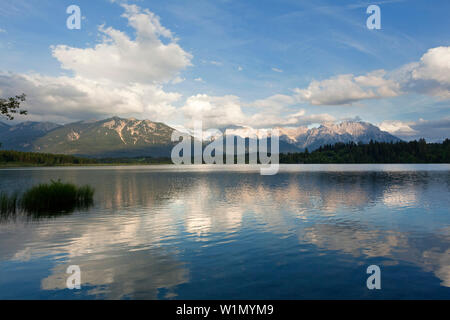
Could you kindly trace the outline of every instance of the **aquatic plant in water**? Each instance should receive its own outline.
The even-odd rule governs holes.
[[[60,181],[52,181],[48,184],[40,184],[33,187],[24,193],[20,201],[20,206],[25,212],[33,214],[54,214],[74,211],[76,209],[80,209],[87,208],[93,204],[94,189],[88,185],[79,187],[70,183],[64,183]]]
[[[11,215],[16,213],[18,202],[18,197],[17,193],[10,195],[4,192],[0,192],[0,214],[3,216]]]

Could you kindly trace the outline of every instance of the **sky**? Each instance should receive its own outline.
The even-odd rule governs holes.
[[[60,123],[120,116],[164,122],[177,128],[190,128],[195,120],[203,120],[203,128],[223,128],[229,126],[247,126],[257,128],[316,126],[320,124],[348,120],[368,121],[393,134],[407,140],[422,137],[436,142],[450,136],[450,2],[446,0],[390,0],[380,1],[344,0],[311,1],[297,0],[142,0],[130,1],[108,0],[17,0],[0,2],[0,97],[6,97],[26,92],[28,115],[16,120],[51,121]],[[366,24],[368,6],[376,4],[380,9],[381,29],[369,29]],[[68,29],[66,22],[70,15],[66,11],[70,5],[77,5],[81,11],[81,29]]]

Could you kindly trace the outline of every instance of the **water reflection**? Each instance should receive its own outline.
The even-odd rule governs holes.
[[[381,258],[384,265],[397,267],[412,265],[435,276],[443,287],[450,287],[450,219],[447,212],[450,202],[450,171],[386,172],[282,172],[275,176],[261,176],[255,172],[179,172],[136,169],[123,170],[50,170],[0,171],[0,190],[9,188],[9,183],[14,180],[19,188],[57,178],[78,184],[90,184],[97,190],[93,209],[54,219],[35,222],[18,219],[0,224],[0,265],[14,262],[32,265],[37,261],[49,261],[48,274],[37,279],[43,292],[56,292],[65,290],[66,269],[70,264],[80,265],[83,285],[87,287],[84,295],[99,298],[197,298],[196,289],[204,280],[230,282],[229,286],[239,290],[239,283],[232,283],[237,271],[250,266],[241,263],[251,263],[263,257],[268,271],[285,264],[292,265],[296,277],[302,278],[306,271],[297,265],[305,257],[298,253],[306,251],[315,258],[332,252],[351,257],[354,263],[363,264],[373,258]],[[281,276],[266,274],[260,285],[252,283],[250,293],[277,282]],[[211,255],[218,257],[215,261],[208,260]],[[311,291],[319,285],[310,283]],[[198,268],[202,270],[202,276],[197,275]],[[0,297],[6,293],[0,289]],[[227,256],[231,251],[236,256]]]
[[[299,236],[299,241],[304,242],[311,243],[320,248],[328,250],[337,250],[358,257],[372,258],[381,257],[389,260],[384,263],[386,265],[396,265],[407,262],[418,266],[422,268],[426,271],[433,272],[437,278],[441,279],[441,285],[450,287],[450,259],[449,238],[441,235],[431,236],[425,239],[425,242],[417,242],[412,235],[392,230],[373,230],[360,226],[330,225],[319,225],[307,228]],[[442,233],[449,234],[450,229],[446,228]]]
[[[71,259],[70,263],[56,265],[51,271],[51,275],[41,281],[41,288],[44,290],[62,290],[66,289],[67,267],[71,264],[79,265],[82,272],[82,285],[88,287],[87,294],[92,295],[98,298],[115,299],[155,299],[160,298],[159,291],[160,287],[167,290],[161,298],[175,298],[177,295],[174,289],[177,285],[187,282],[189,278],[189,272],[180,261],[174,260],[173,255],[156,252],[152,250],[136,251],[118,250],[115,256],[96,256],[88,257],[84,256]]]

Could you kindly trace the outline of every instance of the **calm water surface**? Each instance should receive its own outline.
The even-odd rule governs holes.
[[[262,176],[252,167],[183,167],[167,166],[133,167],[48,168],[0,170],[0,190],[20,192],[33,185],[54,179],[92,185],[96,190],[94,208],[54,218],[34,219],[19,216],[14,219],[0,219],[0,299],[63,299],[246,299],[361,298],[366,299],[389,298],[428,298],[450,299],[450,165],[359,165],[301,166],[287,165],[276,176]],[[366,268],[373,263],[381,268],[381,290],[368,290],[366,286]],[[67,269],[68,265],[80,265],[82,290],[66,289]]]

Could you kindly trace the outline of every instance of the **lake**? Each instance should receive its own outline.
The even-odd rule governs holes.
[[[0,219],[0,299],[386,299],[450,299],[450,165],[282,165],[277,176],[260,176],[258,168],[248,166],[160,166],[27,168],[0,170],[0,190],[21,192],[30,186],[56,179],[81,185],[89,184],[96,189],[94,207],[53,218],[33,218],[22,215]],[[72,265],[79,266],[81,273],[81,289],[69,290],[66,285],[67,268]],[[369,265],[379,265],[381,273],[381,290],[369,290],[366,285]]]

